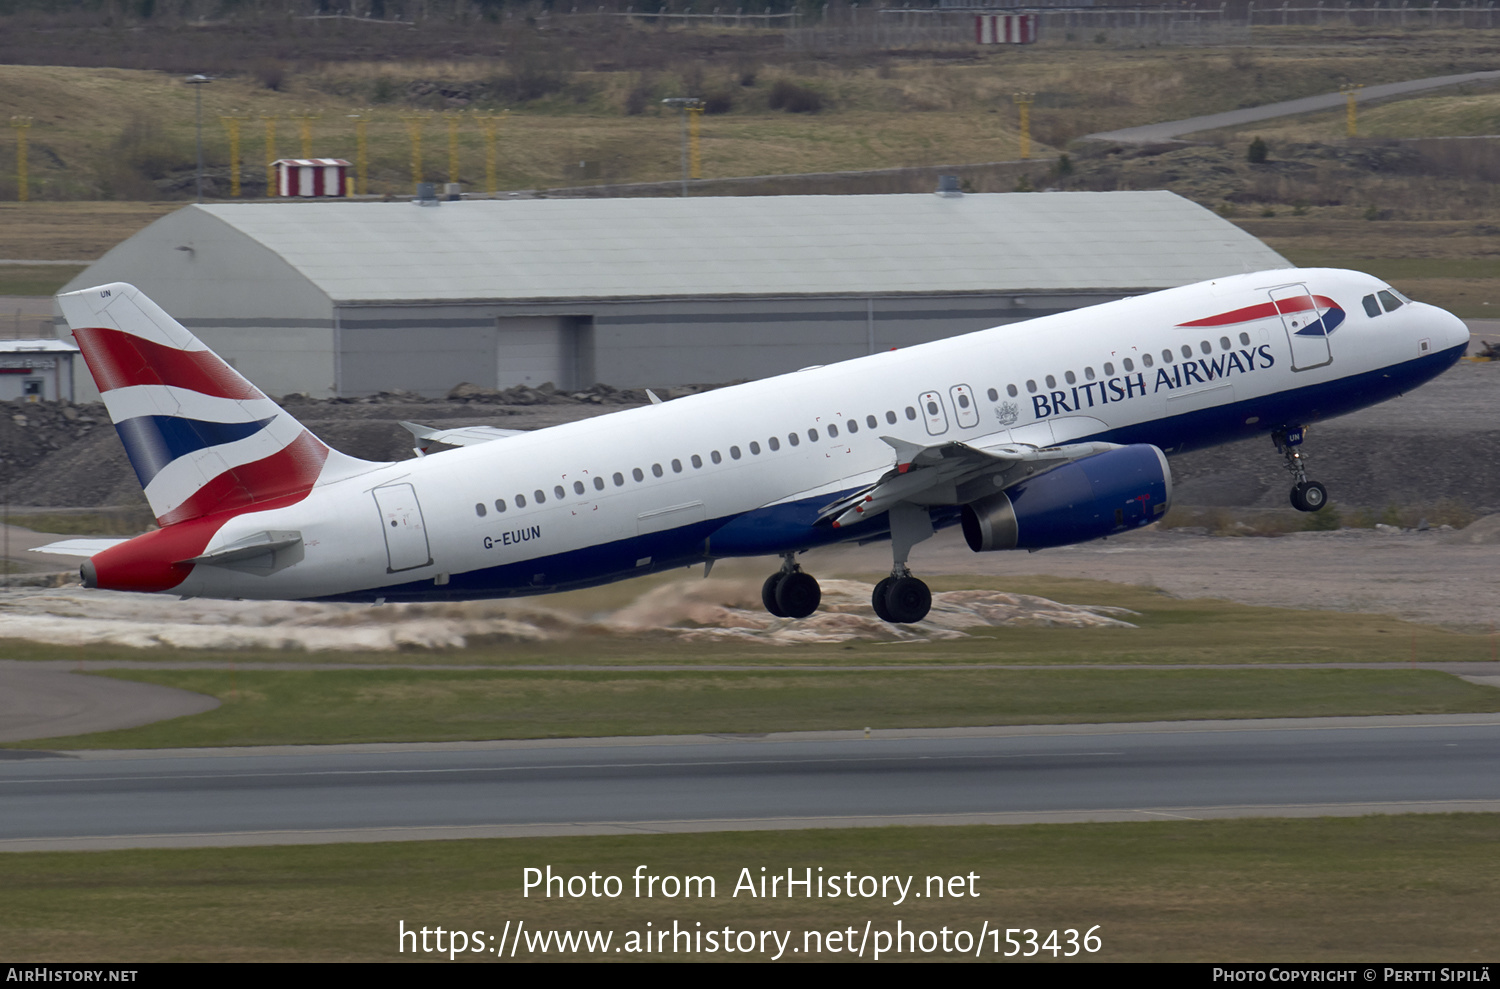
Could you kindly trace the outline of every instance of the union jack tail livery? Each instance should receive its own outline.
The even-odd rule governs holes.
[[[206,516],[231,515],[301,500],[330,469],[362,463],[336,453],[205,346],[184,327],[130,284],[113,283],[57,297],[159,524],[163,527]]]

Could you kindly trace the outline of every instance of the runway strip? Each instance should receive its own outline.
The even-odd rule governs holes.
[[[1500,714],[1104,725],[776,734],[762,737],[686,736],[546,741],[48,754],[0,761],[0,851],[288,844],[513,836],[1210,818],[1236,816],[1307,816],[1500,810]]]

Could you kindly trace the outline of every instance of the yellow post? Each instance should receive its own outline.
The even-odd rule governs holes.
[[[690,105],[687,109],[690,116],[690,177],[694,179],[702,179],[702,173],[699,137],[700,119],[705,107],[701,102],[696,105]]]
[[[266,146],[266,197],[271,198],[276,197],[276,187],[274,163],[277,157],[276,152],[275,124],[277,118],[273,115],[262,115],[261,119],[265,122],[266,132],[265,142]]]
[[[461,119],[461,111],[457,112],[451,112],[446,115],[448,130],[448,183],[458,183],[459,177],[458,133]]]
[[[363,109],[347,115],[355,121],[357,144],[356,171],[357,182],[355,187],[358,195],[368,195],[367,176],[367,125],[372,115],[372,111],[368,109]]]
[[[1034,101],[1034,94],[1029,92],[1019,92],[1014,94],[1013,101],[1017,107],[1019,119],[1018,123],[1019,155],[1020,159],[1027,161],[1030,157],[1030,128],[1029,109]]]
[[[1346,122],[1347,136],[1352,137],[1357,136],[1357,108],[1356,110],[1358,92],[1364,84],[1347,84],[1340,87],[1340,93],[1344,95],[1347,101]]]
[[[34,121],[31,116],[15,115],[10,118],[10,124],[16,130],[17,146],[17,202],[29,202],[28,147],[28,131]]]
[[[243,118],[235,115],[222,115],[218,117],[228,133],[230,145],[230,169],[231,197],[238,198],[241,194],[240,151],[240,123]]]
[[[413,188],[422,182],[422,154],[421,150],[422,130],[425,117],[417,114],[402,115],[402,119],[405,123],[411,143],[411,168]]]
[[[504,110],[498,115],[485,115],[477,118],[486,139],[485,155],[487,191],[492,195],[498,192],[496,148],[496,138],[500,125],[509,116],[509,110]]]
[[[299,122],[303,158],[308,160],[312,156],[311,121],[319,119],[319,115],[313,113],[309,110],[304,110],[303,114],[293,115]]]

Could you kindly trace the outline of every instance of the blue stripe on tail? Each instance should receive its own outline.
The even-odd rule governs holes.
[[[275,419],[275,415],[258,421],[230,423],[196,420],[180,417],[151,415],[138,417],[116,423],[115,427],[143,488],[164,468],[179,457],[210,447],[234,442],[259,432]]]

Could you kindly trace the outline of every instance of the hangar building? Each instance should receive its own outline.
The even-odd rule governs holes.
[[[462,381],[491,388],[552,382],[560,387],[669,385],[757,378],[1232,273],[1287,266],[1286,259],[1215,214],[1170,192],[592,199],[381,203],[313,202],[189,206],[162,218],[116,247],[67,285],[65,291],[118,280],[136,284],[270,395],[357,396],[401,388],[438,397]],[[94,392],[84,379],[80,399]]]

